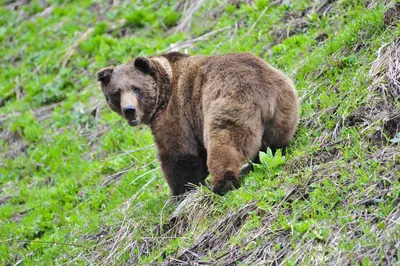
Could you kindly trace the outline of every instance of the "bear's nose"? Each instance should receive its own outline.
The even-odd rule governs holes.
[[[134,118],[136,113],[136,107],[132,106],[133,105],[129,105],[125,107],[124,106],[123,110],[125,117],[130,118]]]

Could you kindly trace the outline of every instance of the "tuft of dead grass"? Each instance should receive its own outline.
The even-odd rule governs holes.
[[[392,42],[384,45],[379,50],[377,58],[373,63],[370,70],[369,75],[373,81],[369,87],[371,92],[377,92],[383,97],[386,102],[395,101],[400,101],[400,37]]]

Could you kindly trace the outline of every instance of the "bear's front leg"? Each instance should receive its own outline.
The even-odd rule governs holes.
[[[186,154],[173,155],[165,154],[160,154],[159,158],[164,176],[170,188],[172,196],[178,196],[190,190],[194,189],[193,185],[197,185],[204,184],[205,177],[207,176],[207,172],[205,163],[203,162],[201,158],[193,154]]]

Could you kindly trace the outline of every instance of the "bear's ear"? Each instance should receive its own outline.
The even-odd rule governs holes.
[[[135,58],[134,64],[135,68],[147,74],[151,71],[151,63],[149,59],[148,58],[139,56],[140,57]]]
[[[98,72],[97,73],[97,80],[105,84],[106,83],[108,83],[114,70],[114,66],[108,66],[110,67],[103,68]]]

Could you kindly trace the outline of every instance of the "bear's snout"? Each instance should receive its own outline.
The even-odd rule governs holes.
[[[124,115],[127,119],[132,120],[130,119],[135,119],[136,113],[136,107],[132,106],[133,105],[129,105],[123,108]]]
[[[137,111],[135,106],[131,105],[127,105],[127,106],[123,108],[123,114],[126,119],[131,126],[136,126],[138,123],[139,125],[139,120],[137,117]]]

